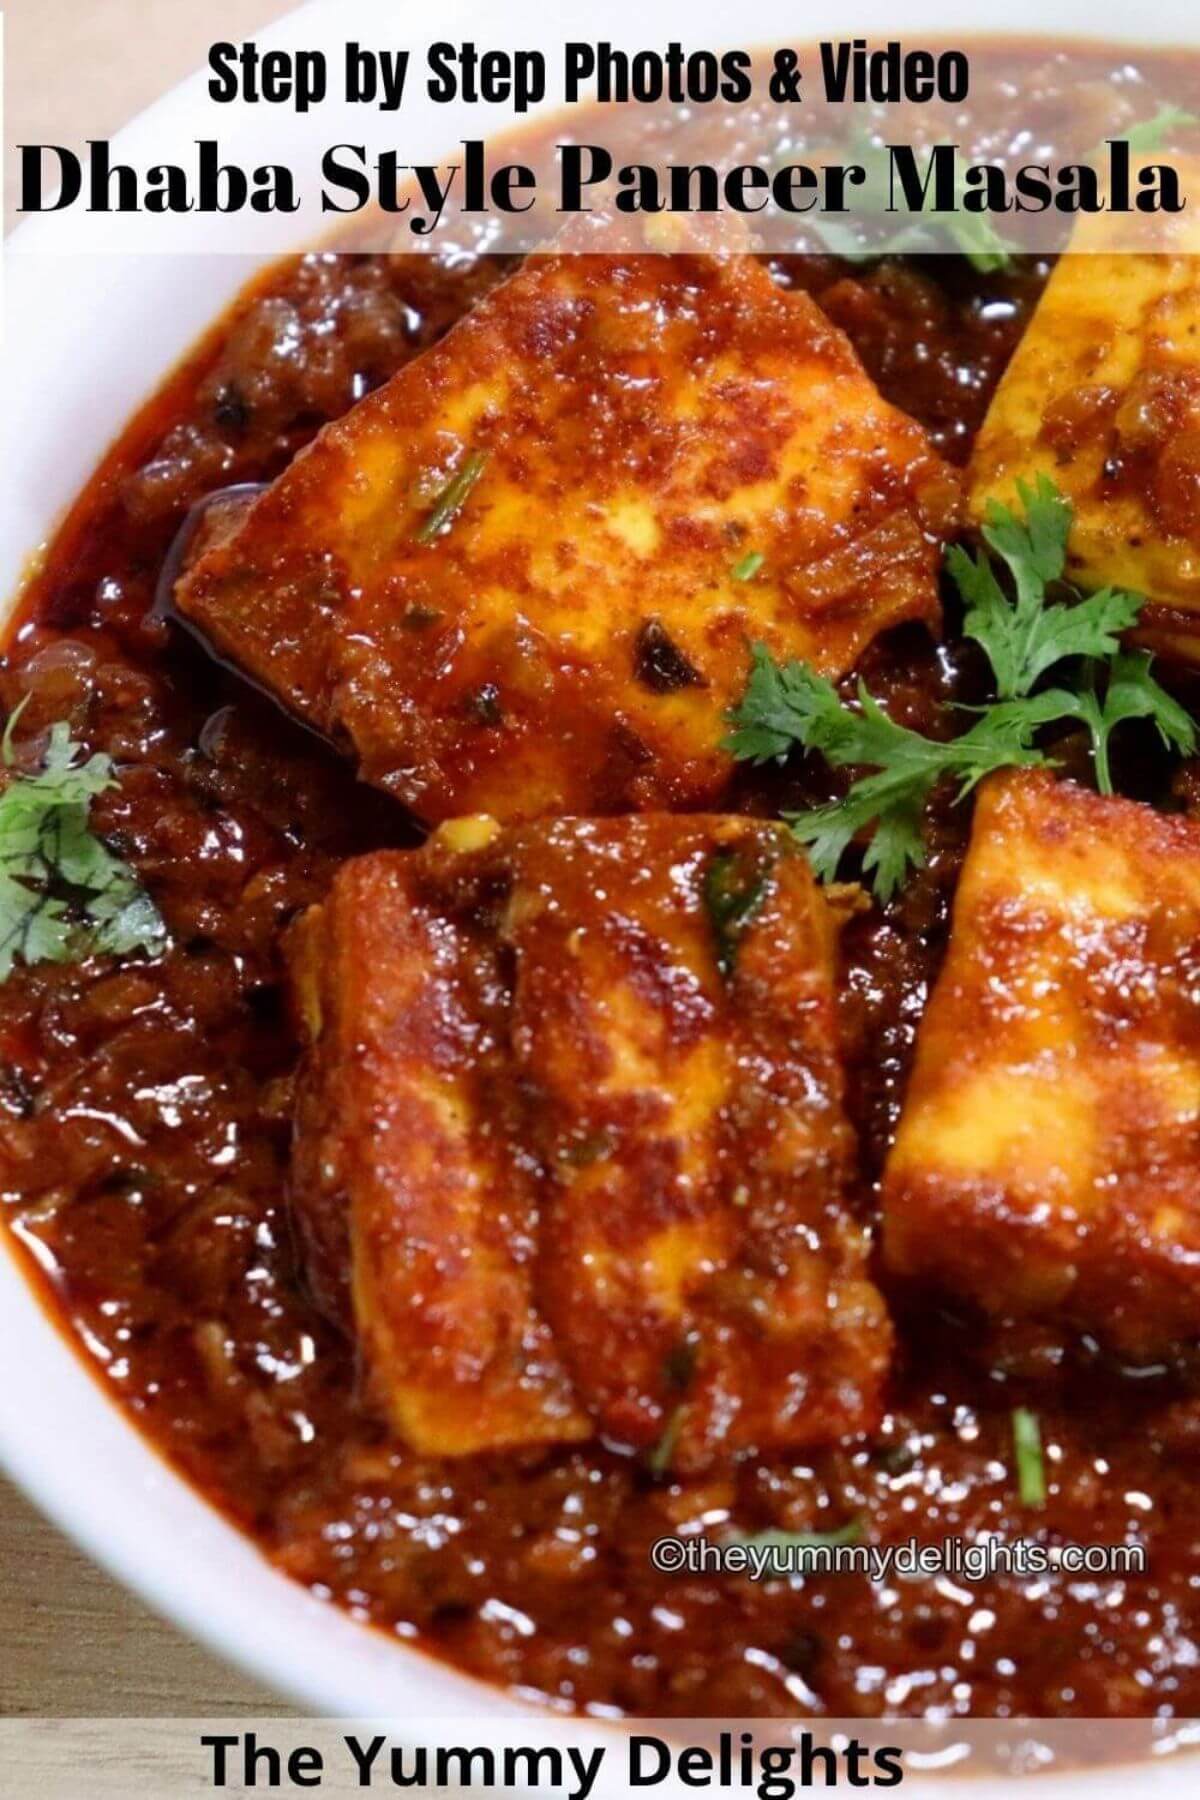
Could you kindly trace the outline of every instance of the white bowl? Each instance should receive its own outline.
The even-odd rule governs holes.
[[[477,1725],[529,1717],[532,1709],[352,1620],[278,1573],[163,1462],[102,1389],[43,1308],[10,1254],[0,1252],[0,1461],[43,1510],[105,1567],[196,1637],[311,1711],[351,1716],[468,1717]],[[241,254],[118,254],[105,249],[105,227],[75,229],[72,259],[64,263],[55,219],[23,223],[10,241],[0,440],[5,458],[0,498],[0,596],[15,596],[22,572],[125,422],[262,261],[261,222],[251,222]],[[954,40],[962,27],[963,9],[949,0],[859,0],[850,26],[840,0],[817,0],[798,14],[793,0],[749,0],[737,16],[738,41],[746,46],[860,33]],[[1102,35],[1144,46],[1198,40],[1194,9],[1182,0],[1160,0],[1131,26],[1127,13],[1106,18],[1090,0],[1008,0],[1003,23],[1013,34]],[[686,30],[688,44],[725,45],[731,33],[729,8],[709,0],[662,0],[623,5],[619,20],[579,2],[554,14],[561,37],[604,35],[632,47],[664,44]],[[202,75],[179,86],[117,138],[115,153],[134,157],[141,143],[194,137],[207,124]],[[408,104],[397,139],[431,154],[482,129],[467,107]],[[263,42],[315,45],[338,43],[350,29],[345,5],[316,0],[263,36]],[[508,0],[501,39],[506,45],[545,44],[543,0]],[[396,45],[396,10],[364,7],[363,42]],[[439,37],[471,36],[472,7],[461,4],[439,11]],[[321,114],[298,120],[270,122],[277,143],[323,133]],[[243,108],[223,137],[236,155],[254,120]],[[192,218],[186,228],[193,248],[215,242],[204,219]],[[1187,1771],[1158,1765],[1156,1777],[1181,1792]],[[477,38],[494,42],[477,8]],[[1062,1776],[1055,1793],[1074,1792],[1076,1780]],[[505,125],[504,113],[492,108],[489,129]],[[230,246],[229,222],[223,221],[219,243]]]

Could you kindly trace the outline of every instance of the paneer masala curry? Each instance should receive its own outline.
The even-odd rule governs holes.
[[[1001,253],[759,256],[746,236],[666,255],[651,241],[607,256],[561,241],[525,259],[311,253],[260,279],[127,431],[67,519],[18,609],[0,671],[0,1197],[12,1244],[105,1383],[176,1466],[310,1590],[486,1679],[565,1705],[661,1716],[1200,1713],[1200,558],[1200,241],[1141,255],[1108,249],[1087,221],[1059,260]],[[873,1543],[995,1536],[1143,1548],[1145,1571],[1105,1581],[999,1574],[974,1586],[814,1572],[765,1579],[656,1572],[649,1547],[667,1533]],[[991,105],[1052,122],[1065,82],[1114,98],[1105,53],[1031,44],[977,53]],[[1121,122],[1195,164],[1200,60],[1153,55],[1121,69]]]

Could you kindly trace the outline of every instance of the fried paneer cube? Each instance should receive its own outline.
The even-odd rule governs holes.
[[[721,743],[726,709],[745,684],[752,638],[837,675],[878,632],[907,619],[936,620],[940,543],[958,511],[957,476],[933,454],[920,427],[882,400],[844,337],[803,293],[786,293],[751,255],[556,252],[531,257],[441,340],[318,436],[225,540],[208,547],[176,586],[177,608],[216,649],[355,757],[365,777],[395,794],[427,823],[485,809],[508,822],[556,813],[608,812],[711,803],[732,768]]]
[[[832,914],[785,829],[745,818],[646,816],[513,827],[470,819],[445,825],[421,851],[376,853],[343,866],[327,903],[299,922],[290,954],[309,1046],[299,1091],[292,1194],[318,1267],[347,1262],[353,1318],[371,1381],[397,1432],[416,1448],[448,1455],[602,1435],[685,1472],[751,1448],[785,1450],[851,1435],[876,1423],[892,1337],[881,1298],[866,1274],[867,1238],[846,1204],[852,1146],[835,1037]]]
[[[981,792],[955,907],[947,959],[919,1030],[915,1066],[884,1184],[884,1258],[892,1272],[934,1283],[995,1315],[1064,1322],[1136,1360],[1154,1359],[1200,1337],[1200,824],[1123,798],[1108,798],[1040,772],[992,778]]]
[[[503,935],[515,957],[511,1038],[515,1074],[533,1100],[533,1141],[543,1171],[541,1302],[581,1400],[606,1434],[645,1445],[672,1431],[680,1465],[700,1461],[713,1446],[786,1448],[852,1434],[873,1416],[889,1344],[882,1302],[865,1276],[863,1235],[846,1211],[845,1186],[853,1142],[844,1116],[834,1014],[832,915],[786,830],[756,821],[658,817],[611,824],[551,823],[521,837]]]
[[[323,906],[304,914],[291,938],[290,961],[310,1050],[297,1101],[293,1188],[316,1294],[327,1300],[347,1285],[365,1368],[404,1438],[425,1452],[448,1455],[588,1436],[588,1422],[573,1398],[563,1362],[532,1302],[537,1195],[516,1131],[507,1128],[502,986],[496,944],[487,931],[444,915],[427,898],[420,855],[382,853],[347,863]]]
[[[1187,660],[1200,660],[1200,223],[1194,207],[1170,221],[1153,217],[1157,253],[1105,252],[1114,230],[1129,231],[1129,222],[1103,214],[1083,218],[1075,229],[1071,251],[1060,259],[992,402],[974,450],[969,472],[969,510],[980,521],[991,497],[1012,502],[1019,482],[1047,474],[1074,503],[1075,517],[1069,548],[1069,572],[1083,587],[1123,586],[1149,597],[1141,640]],[[1186,192],[1200,187],[1200,159],[1190,158],[1181,172]]]

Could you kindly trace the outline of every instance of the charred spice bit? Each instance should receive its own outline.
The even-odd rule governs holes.
[[[698,1358],[698,1347],[691,1339],[684,1339],[670,1351],[664,1361],[663,1374],[668,1385],[677,1392],[686,1392],[694,1379]]]
[[[489,683],[482,686],[471,695],[469,705],[473,717],[482,724],[493,727],[501,725],[504,717],[498,688],[495,684]]]
[[[642,684],[655,693],[667,693],[690,687],[702,687],[707,685],[699,672],[673,641],[659,619],[651,618],[644,623],[637,636],[634,654],[635,675]]]
[[[401,623],[404,629],[414,632],[423,631],[438,623],[443,616],[438,609],[414,603],[406,609],[401,618]]]
[[[235,385],[230,383],[221,387],[216,396],[213,413],[214,421],[221,430],[233,436],[239,436],[245,432],[250,422],[250,408]]]

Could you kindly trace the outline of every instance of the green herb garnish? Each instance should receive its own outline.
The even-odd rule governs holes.
[[[1162,104],[1153,117],[1132,126],[1120,135],[1135,153],[1141,154],[1159,150],[1179,131],[1200,127],[1200,115],[1172,103]]]
[[[765,562],[765,556],[763,552],[752,551],[743,556],[732,568],[730,572],[732,579],[741,582],[748,582],[760,571]]]
[[[997,696],[958,737],[934,741],[891,720],[860,681],[855,706],[846,702],[832,683],[800,661],[780,666],[763,646],[754,646],[751,674],[725,745],[739,759],[755,762],[781,761],[797,746],[820,752],[832,766],[874,769],[856,779],[842,800],[786,817],[822,881],[835,880],[842,856],[858,834],[871,830],[862,863],[880,901],[886,901],[925,857],[920,828],[925,805],[940,780],[956,781],[961,801],[985,775],[1004,767],[1036,767],[1048,761],[1034,739],[1047,724],[1076,719],[1090,731],[1097,786],[1110,794],[1109,742],[1115,726],[1133,717],[1152,720],[1166,745],[1188,755],[1196,746],[1196,726],[1183,708],[1152,678],[1149,654],[1121,652],[1119,635],[1136,622],[1145,598],[1109,587],[1085,599],[1062,584],[1073,508],[1044,475],[1033,488],[1017,484],[1023,515],[992,501],[983,531],[986,547],[975,558],[956,546],[946,560],[966,604],[963,633],[980,644],[991,666]],[[1059,664],[1070,662],[1075,683],[1039,689],[1036,684]],[[989,552],[1007,566],[1014,592],[1011,598],[1002,585]],[[1051,583],[1071,598],[1049,599]]]
[[[465,459],[461,467],[437,494],[428,513],[414,534],[418,543],[429,543],[459,514],[489,461],[486,452],[471,452]]]
[[[0,744],[3,767],[11,773],[0,797],[0,981],[8,978],[18,957],[24,964],[73,961],[104,953],[123,954],[139,948],[153,954],[162,948],[166,933],[161,917],[130,867],[111,852],[89,825],[92,798],[116,786],[110,757],[97,753],[85,761],[64,720],[53,725],[40,771],[33,774],[13,774],[12,732],[24,702],[10,717]]]
[[[663,1433],[646,1457],[646,1467],[657,1480],[669,1473],[687,1410],[687,1403],[682,1403],[674,1408],[667,1420]]]
[[[950,241],[953,248],[965,257],[977,272],[987,274],[1006,270],[1014,252],[987,214],[965,211],[963,204],[966,195],[965,170],[958,169],[954,211],[939,215],[935,221],[911,217],[875,242],[862,238],[852,222],[831,217],[814,220],[814,227],[830,252],[853,262],[874,260],[886,256],[925,251],[935,248],[939,236]],[[857,191],[856,207],[863,218],[885,219],[891,211],[892,167],[888,147],[874,142],[866,131],[857,128],[850,136],[849,150],[864,171],[864,180]],[[932,146],[920,171],[922,181],[928,177]]]
[[[1040,764],[1045,759],[1032,745],[1033,724],[1026,709],[994,708],[957,739],[938,743],[892,721],[860,682],[857,710],[844,703],[833,683],[800,662],[778,665],[762,645],[754,647],[754,663],[746,693],[734,717],[736,729],[724,742],[736,757],[758,763],[783,759],[797,744],[820,751],[833,767],[874,765],[879,772],[857,780],[843,800],[786,817],[795,836],[806,845],[815,873],[825,882],[835,879],[842,855],[860,831],[875,826],[862,861],[881,901],[890,898],[911,867],[925,861],[920,832],[922,809],[937,783],[946,775],[957,779],[961,798],[988,773],[1007,766]]]
[[[958,545],[947,552],[947,566],[967,606],[962,633],[980,643],[991,664],[999,699],[1024,698],[1052,666],[1070,656],[1113,657],[1119,648],[1119,634],[1134,624],[1145,599],[1139,594],[1106,588],[1083,600],[1074,594],[1073,603],[1047,601],[1047,586],[1063,577],[1073,506],[1043,474],[1033,487],[1017,482],[1024,518],[995,500],[988,503],[983,533],[986,544],[1008,567],[1016,590],[1015,604],[1004,594],[986,551],[973,558]]]
[[[694,1379],[699,1358],[699,1346],[693,1339],[684,1338],[667,1353],[663,1365],[663,1380],[675,1394],[687,1394]],[[662,1435],[646,1457],[646,1467],[657,1480],[669,1472],[687,1410],[686,1401],[679,1401],[668,1417]]]
[[[1024,1407],[1016,1407],[1012,1413],[1012,1431],[1019,1497],[1023,1504],[1032,1508],[1041,1508],[1045,1503],[1047,1492],[1044,1458],[1039,1421],[1034,1411]]]
[[[722,850],[713,855],[704,874],[703,894],[716,942],[716,960],[721,974],[727,977],[734,971],[741,933],[761,908],[767,890],[767,871],[759,867],[747,867],[745,859],[734,850]]]

